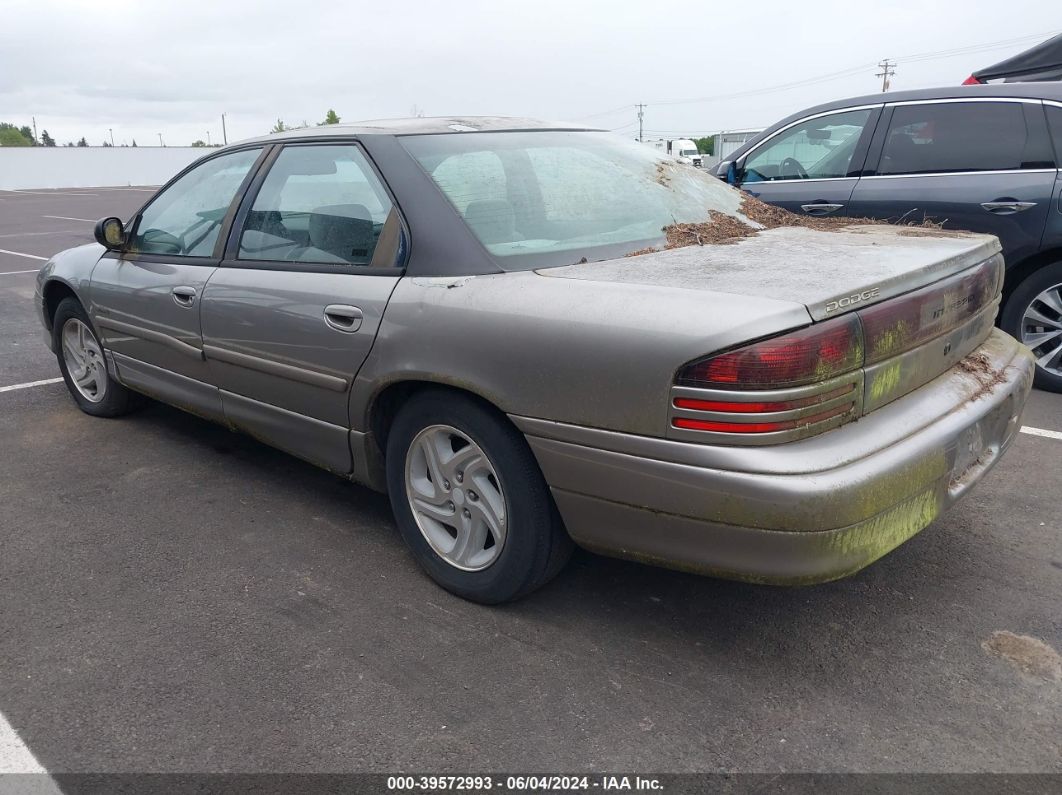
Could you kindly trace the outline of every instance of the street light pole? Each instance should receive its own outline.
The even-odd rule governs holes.
[[[161,147],[165,147],[161,131],[160,133],[159,131],[158,135]]]
[[[223,141],[224,145],[227,145],[226,115],[226,114],[222,112],[221,117],[223,132]]]
[[[212,144],[211,143],[211,139],[210,132],[209,130],[206,131],[207,139],[207,144],[209,148]]]
[[[112,149],[114,146],[114,141],[113,128],[109,128]]]

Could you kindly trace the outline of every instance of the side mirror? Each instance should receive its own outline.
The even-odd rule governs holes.
[[[727,164],[726,173],[726,181],[729,185],[736,186],[740,183],[738,167],[734,161]]]
[[[107,217],[97,222],[94,231],[95,240],[109,250],[119,250],[126,244],[126,235],[122,220],[116,217]]]

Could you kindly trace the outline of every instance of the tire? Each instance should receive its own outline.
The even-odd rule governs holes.
[[[1001,324],[1002,329],[1033,349],[1039,361],[1047,357],[1047,368],[1038,362],[1034,382],[1038,388],[1054,392],[1062,392],[1062,335],[1043,342],[1034,335],[1062,328],[1062,261],[1038,269],[1020,283],[1009,296],[1002,313]],[[1044,320],[1026,319],[1026,313],[1031,310],[1038,312]]]
[[[400,533],[420,566],[437,584],[456,595],[480,604],[499,604],[517,599],[540,587],[557,574],[570,557],[573,545],[564,528],[546,483],[526,440],[504,417],[470,397],[442,389],[433,389],[416,394],[398,412],[387,439],[386,466],[389,496]],[[433,462],[428,460],[430,448],[437,451]]]
[[[99,417],[115,417],[126,413],[134,406],[133,394],[122,385],[113,379],[107,371],[102,345],[85,310],[77,299],[69,296],[58,305],[53,320],[53,345],[63,378],[70,393],[78,407],[87,414]],[[64,334],[70,335],[64,343]]]

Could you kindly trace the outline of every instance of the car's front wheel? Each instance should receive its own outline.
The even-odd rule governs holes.
[[[1020,283],[1009,296],[1001,318],[1002,328],[1030,348],[1037,360],[1035,383],[1038,388],[1062,393],[1062,262],[1057,262],[1037,270]]]
[[[416,395],[398,412],[388,436],[386,459],[389,494],[399,530],[420,565],[438,584],[465,599],[494,605],[521,597],[544,584],[557,573],[569,557],[572,547],[533,454],[519,432],[503,417],[470,397],[449,391],[431,389]]]
[[[87,314],[79,301],[71,297],[63,300],[58,306],[53,319],[53,345],[63,378],[70,393],[81,410],[93,416],[114,417],[125,413],[132,407],[132,393],[110,376],[107,369],[102,347]]]

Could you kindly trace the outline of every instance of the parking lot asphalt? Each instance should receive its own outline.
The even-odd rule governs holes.
[[[1062,578],[1062,439],[1021,434],[1001,464],[965,500],[904,546],[856,576],[836,583],[800,589],[769,588],[697,577],[579,553],[555,582],[516,605],[487,609],[449,596],[421,574],[400,542],[385,498],[222,428],[156,403],[117,421],[80,414],[60,382],[0,393],[0,711],[49,772],[329,772],[413,770],[432,773],[622,771],[1062,771]],[[0,388],[59,376],[31,308],[35,270],[52,252],[90,240],[93,218],[129,215],[151,194],[145,190],[80,189],[37,193],[0,192]],[[1023,423],[1062,432],[1062,395],[1034,392]]]

